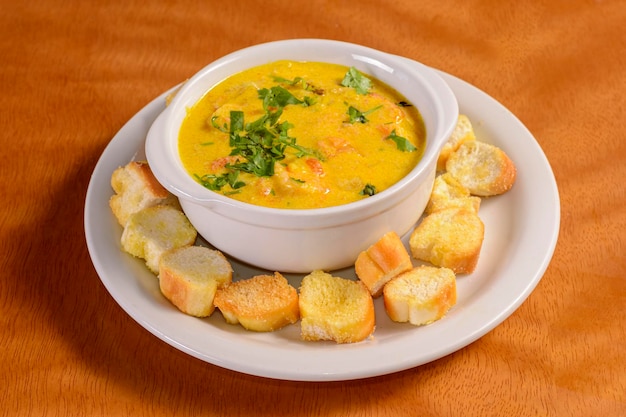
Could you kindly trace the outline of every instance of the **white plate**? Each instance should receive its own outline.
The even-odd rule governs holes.
[[[109,209],[108,201],[112,193],[110,178],[113,170],[135,158],[142,159],[145,135],[152,122],[163,109],[165,93],[147,105],[122,128],[106,148],[95,168],[88,189],[85,207],[85,229],[88,248],[94,265],[103,283],[116,302],[138,323],[159,338],[176,348],[204,361],[239,372],[266,377],[290,380],[321,381],[357,379],[395,372],[427,363],[463,348],[484,335],[510,316],[532,292],[549,264],[557,241],[560,217],[559,197],[554,176],[545,155],[531,134],[516,117],[496,101],[478,89],[445,73],[441,73],[457,96],[461,111],[473,121],[479,139],[500,146],[514,161],[519,169],[516,184],[507,194],[483,200],[479,213],[485,224],[485,238],[478,266],[472,274],[458,277],[458,303],[444,319],[422,328],[392,322],[387,318],[381,298],[375,301],[377,322],[374,337],[361,343],[341,345],[330,342],[305,342],[300,340],[298,323],[273,333],[254,333],[226,323],[218,311],[206,320],[183,315],[160,294],[157,279],[142,262],[120,251],[121,229]],[[235,279],[247,278],[261,271],[234,263]],[[348,269],[333,273],[340,276],[354,277],[354,270]],[[293,285],[298,286],[300,276],[288,276]]]

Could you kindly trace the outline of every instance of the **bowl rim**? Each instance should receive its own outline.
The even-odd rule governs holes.
[[[162,185],[179,198],[211,208],[231,209],[241,209],[259,216],[271,216],[321,218],[327,218],[338,214],[359,212],[362,217],[368,217],[380,212],[406,198],[402,191],[411,183],[421,177],[426,177],[430,166],[436,161],[446,138],[450,136],[458,118],[458,103],[451,89],[435,70],[416,61],[358,44],[336,40],[308,38],[273,41],[249,46],[229,53],[211,62],[199,70],[181,85],[169,104],[150,127],[146,140],[145,152],[154,174]],[[421,86],[430,93],[436,107],[433,111],[435,115],[446,117],[443,123],[438,124],[439,132],[434,132],[431,138],[428,127],[426,148],[416,166],[400,180],[388,188],[368,198],[340,205],[319,208],[297,209],[267,207],[236,200],[206,188],[197,182],[185,171],[176,149],[170,149],[171,153],[164,158],[185,176],[181,177],[180,172],[175,176],[179,179],[173,182],[162,167],[164,156],[155,150],[168,128],[179,130],[179,124],[172,126],[173,118],[189,106],[190,94],[198,97],[190,103],[194,104],[210,87],[203,89],[197,87],[206,77],[210,77],[215,71],[245,61],[250,54],[265,54],[294,47],[303,48],[333,48],[343,57],[347,55],[354,59],[391,72],[398,72],[420,82]],[[292,58],[276,56],[265,60],[269,62]],[[259,65],[255,63],[242,66],[235,71],[240,71]],[[313,58],[310,62],[324,62]],[[220,83],[223,78],[210,84]],[[404,91],[399,90],[402,95],[407,95]]]

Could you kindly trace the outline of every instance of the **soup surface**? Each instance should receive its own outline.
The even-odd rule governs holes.
[[[279,61],[249,69],[226,79],[209,90],[188,112],[179,132],[179,153],[186,171],[206,187],[235,199],[261,206],[294,209],[319,208],[340,205],[366,198],[388,188],[405,176],[421,158],[425,142],[425,128],[418,110],[396,91],[383,83],[352,68],[327,63]]]

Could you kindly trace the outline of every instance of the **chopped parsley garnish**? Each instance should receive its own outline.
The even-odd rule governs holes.
[[[382,107],[382,104],[376,107],[364,112],[359,111],[359,110],[350,105],[347,113],[349,116],[349,122],[353,124],[356,123],[365,123],[369,120],[365,117]]]
[[[275,112],[268,112],[259,119],[246,125],[244,130],[243,112],[237,111],[231,111],[230,141],[231,151],[230,156],[241,156],[243,161],[232,164],[227,164],[226,168],[254,174],[260,177],[274,175],[274,163],[285,158],[285,151],[288,146],[297,151],[297,156],[302,156],[306,154],[313,154],[313,152],[296,144],[296,140],[288,135],[288,131],[292,126],[287,122],[278,123],[278,117],[282,112],[282,108]]]
[[[217,119],[220,117],[218,116],[213,116],[210,120],[213,127],[225,133],[228,132],[228,125],[225,123],[224,125],[220,126],[217,121]]]
[[[418,149],[409,141],[405,138],[397,135],[395,129],[394,129],[390,135],[385,138],[389,139],[395,142],[396,145],[399,150],[405,152],[412,152]]]
[[[303,88],[306,89],[308,88],[308,83],[301,77],[296,77],[292,80],[287,79],[283,77],[276,76],[272,76],[273,80],[277,82],[287,84],[293,86],[298,85],[296,84],[301,83]]]
[[[369,79],[355,68],[351,67],[345,75],[341,83],[342,86],[354,88],[358,94],[364,95],[368,93],[371,86],[371,80]]]
[[[208,174],[196,177],[203,186],[214,191],[218,191],[228,184],[234,190],[242,187],[246,184],[238,179],[239,172],[251,173],[259,177],[268,177],[273,175],[275,162],[284,159],[287,148],[294,150],[296,158],[309,155],[322,159],[318,152],[296,144],[296,138],[289,136],[288,131],[292,126],[288,121],[278,122],[284,107],[291,104],[295,104],[308,106],[307,100],[299,100],[284,88],[277,86],[270,89],[262,89],[258,91],[258,96],[263,102],[265,113],[258,119],[246,124],[243,111],[230,111],[230,124],[218,125],[214,117],[211,121],[214,127],[229,134],[230,156],[238,156],[237,161],[233,163],[228,163],[224,166],[228,171],[220,175],[214,174]]]
[[[368,183],[365,186],[359,193],[360,195],[371,196],[375,195],[377,191],[376,192],[376,187],[373,185]]]
[[[299,99],[286,89],[280,86],[275,86],[268,89],[266,88],[258,90],[258,97],[263,100],[263,106],[266,111],[270,109],[281,108],[291,104],[300,104],[306,106],[312,105],[312,100],[306,97],[302,100]]]
[[[218,191],[227,184],[234,190],[242,187],[246,184],[238,179],[239,171],[232,171],[220,175],[208,174],[201,177],[197,175],[194,175],[200,183],[205,187],[209,189],[214,191]]]
[[[301,77],[296,77],[292,80],[287,79],[283,77],[275,76],[273,78],[275,82],[286,84],[290,86],[296,86],[297,84],[301,84],[302,88],[307,91],[309,91],[317,95],[324,95],[324,90],[316,87],[305,80]]]

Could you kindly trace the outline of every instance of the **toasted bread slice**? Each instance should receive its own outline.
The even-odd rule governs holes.
[[[384,289],[384,303],[387,314],[395,322],[408,322],[417,326],[429,324],[440,319],[455,305],[457,300],[456,277],[452,269],[422,265],[400,275],[389,282]]]
[[[437,266],[450,268],[457,274],[474,272],[480,253],[484,236],[484,225],[476,211],[459,208],[450,208],[437,211],[426,216],[415,229],[410,236],[409,245],[413,257],[419,260],[425,261]]]
[[[245,329],[260,332],[273,331],[294,323],[299,319],[299,310],[297,290],[289,284],[287,280],[279,273],[275,271],[274,275],[258,275],[248,279],[234,282],[217,291],[214,301],[215,306],[219,309],[227,322],[231,324],[241,324]]]
[[[208,317],[214,312],[214,299],[216,291],[231,282],[233,269],[231,265],[222,253],[216,250],[201,246],[187,246],[168,251],[161,257],[159,265],[159,283],[162,294],[180,310],[187,314],[198,317]]]
[[[470,119],[465,114],[459,114],[457,122],[451,135],[446,142],[443,147],[438,158],[437,165],[437,171],[442,171],[446,169],[446,164],[449,156],[459,148],[463,143],[475,140],[476,136]]]
[[[374,298],[381,296],[384,285],[392,278],[412,268],[412,263],[408,252],[397,233],[391,231],[382,236],[379,240],[364,251],[359,254],[355,263],[355,271],[360,280],[364,283]]]
[[[503,150],[493,145],[478,141],[471,141],[463,144],[450,156],[446,164],[446,170],[475,196],[491,196],[501,194],[509,190],[514,184],[516,177],[516,166]]]
[[[122,167],[117,168],[113,173],[111,177],[111,185],[115,193],[109,200],[110,207],[120,225],[124,226],[130,216],[144,208],[156,205],[171,205],[179,209],[179,204],[177,198],[169,192],[157,181],[147,163],[148,162],[134,161]]]
[[[314,271],[302,279],[300,291],[301,336],[303,340],[311,341],[330,340],[339,343],[352,343],[362,341],[373,333],[375,326],[375,317],[373,299],[367,287],[361,282],[333,276],[322,271]]]
[[[197,231],[191,224],[182,211],[168,205],[158,205],[145,208],[131,215],[124,228],[121,238],[122,249],[132,255],[145,260],[148,267],[153,273],[157,274],[159,269],[159,262],[162,255],[169,250],[176,248],[192,245],[195,241],[197,236]]]
[[[475,196],[471,196],[469,190],[465,187],[448,172],[436,176],[430,198],[424,213],[428,214],[443,209],[456,207],[469,209],[478,212],[482,198]]]

